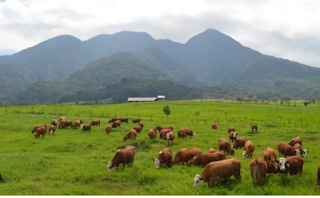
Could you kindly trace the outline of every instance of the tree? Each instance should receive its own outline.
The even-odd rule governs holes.
[[[167,116],[167,122],[168,120],[168,116],[170,115],[171,111],[168,105],[166,106],[164,106],[163,109],[164,114],[168,115]]]
[[[75,101],[75,104],[78,105],[80,103],[77,101]]]

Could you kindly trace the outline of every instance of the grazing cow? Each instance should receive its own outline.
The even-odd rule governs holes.
[[[170,128],[168,129],[162,129],[160,132],[160,139],[165,139],[166,141],[166,134],[170,132],[171,131],[173,130]]]
[[[299,156],[289,156],[291,157],[283,158],[279,158],[277,172],[282,174],[287,173],[289,177],[290,175],[291,174],[298,174],[301,176],[303,166],[304,162],[302,158]]]
[[[32,131],[32,135],[36,130],[38,128],[44,126],[46,127],[46,125],[37,125],[37,127],[36,125]]]
[[[81,123],[79,124],[83,124],[83,118],[78,118],[78,121]]]
[[[186,137],[189,130],[188,128],[183,128],[184,129],[180,129],[178,132],[178,137],[181,138],[185,138]]]
[[[156,133],[154,129],[150,129],[148,133],[150,139],[155,139],[156,137]]]
[[[191,166],[191,165],[195,166],[199,166],[204,167],[209,163],[215,161],[225,160],[226,158],[226,156],[224,152],[222,151],[220,152],[213,153],[201,155],[200,156],[196,156],[192,158],[188,161],[187,166]]]
[[[318,185],[317,188],[320,188],[320,165],[317,170],[318,181]]]
[[[244,146],[244,150],[242,156],[242,158],[250,157],[251,158],[255,149],[254,144],[250,141],[246,141],[245,145]]]
[[[202,155],[202,153],[200,149],[195,147],[191,149],[190,152],[190,158],[193,158],[194,156],[198,156]]]
[[[295,137],[297,138],[293,138],[288,144],[292,146],[293,146],[298,143],[302,146],[302,141],[300,137]]]
[[[171,145],[173,144],[174,137],[175,137],[172,130],[171,132],[170,130],[170,132],[166,134],[166,139],[168,140],[168,144]]]
[[[160,168],[161,166],[170,167],[172,166],[172,151],[168,148],[166,148],[161,151],[160,151],[157,159],[151,159],[153,160],[155,164],[155,168]]]
[[[228,133],[233,132],[231,131],[235,132],[235,128],[233,127],[229,127],[228,129]]]
[[[233,146],[234,149],[236,149],[240,148],[240,150],[243,146],[244,148],[245,142],[248,140],[244,137],[242,137],[240,138],[235,140],[235,142]]]
[[[286,158],[286,156],[293,156],[297,154],[299,155],[300,154],[300,150],[298,149],[294,149],[293,146],[289,145],[285,143],[279,143],[277,146],[279,154],[279,156],[280,158],[283,154]]]
[[[51,121],[51,125],[57,126],[58,122],[56,119],[52,119]]]
[[[207,154],[212,153],[216,153],[216,150],[212,148],[209,148],[207,152]]]
[[[135,129],[139,134],[141,132],[142,128],[140,125],[137,126],[132,129]]]
[[[178,164],[182,163],[183,164],[188,162],[190,157],[190,152],[186,149],[188,148],[184,148],[182,149],[176,153],[175,158],[172,160],[172,164]]]
[[[35,136],[36,140],[38,137],[39,139],[41,134],[42,134],[42,138],[44,138],[44,137],[47,132],[47,128],[45,124],[44,126],[38,127],[35,132],[36,133]]]
[[[136,147],[128,145],[124,146],[121,146],[117,147],[117,149],[122,150],[127,148],[131,149],[136,150]]]
[[[276,168],[275,164],[276,160],[276,155],[273,149],[269,147],[268,147],[264,150],[263,157],[266,162],[268,167],[267,173],[276,173]]]
[[[52,136],[54,134],[56,126],[55,125],[51,125],[49,129],[50,135]]]
[[[208,163],[200,175],[196,175],[194,179],[194,184],[192,186],[197,187],[201,186],[204,182],[208,182],[208,187],[212,187],[215,181],[220,178],[229,178],[233,175],[240,184],[241,180],[241,173],[240,175],[241,162],[236,157],[232,157],[234,158],[218,161]]]
[[[73,122],[71,121],[61,120],[61,128],[68,128],[68,126],[72,126],[73,124]]]
[[[309,151],[307,149],[303,149],[301,145],[298,143],[297,143],[292,147],[296,150],[297,149],[299,149],[300,152],[299,153],[300,155],[298,156],[304,157],[308,155]],[[298,152],[296,152],[296,155],[298,155]]]
[[[129,138],[133,138],[136,139],[137,133],[138,132],[134,129],[132,129],[125,137],[124,135],[123,141],[125,141],[129,139]]]
[[[187,131],[187,135],[191,138],[190,139],[193,137],[195,137],[195,132],[192,131],[192,130],[188,130],[190,131]]]
[[[107,122],[109,123],[113,122],[121,119],[117,118],[112,118],[112,119]]]
[[[112,128],[116,128],[121,126],[121,121],[119,120],[117,120],[113,122],[112,127]]]
[[[250,166],[251,174],[253,180],[253,184],[254,186],[259,185],[261,185],[264,180],[266,176],[267,170],[268,172],[268,167],[266,162],[263,157],[259,157],[255,159],[254,159],[250,162]]]
[[[105,129],[106,133],[109,134],[110,134],[110,133],[112,129],[113,128],[109,125],[107,125]]]
[[[229,143],[230,141],[234,142],[235,141],[237,137],[237,133],[235,132],[230,132],[229,135]]]
[[[91,124],[93,126],[97,125],[100,126],[100,120],[94,120],[96,121],[92,121]]]
[[[253,133],[256,133],[257,131],[257,127],[258,129],[257,125],[253,125],[252,128]]]
[[[215,121],[212,125],[212,129],[217,129],[217,123]]]
[[[109,172],[113,171],[115,167],[117,168],[122,164],[124,169],[126,164],[132,166],[132,165],[134,161],[135,152],[134,150],[129,148],[124,148],[126,149],[118,150],[111,162],[108,162],[107,167]]]
[[[158,126],[155,128],[160,132],[164,129],[169,129],[173,130],[173,127],[171,126],[164,127]]]
[[[91,124],[83,124],[85,125],[81,125],[80,127],[84,133],[85,132],[90,131],[91,133]]]
[[[143,129],[144,125],[142,122],[138,122],[140,123],[137,125],[141,126],[141,129]]]
[[[76,120],[78,121],[73,122],[72,126],[73,128],[77,128],[81,126],[80,120]]]
[[[219,142],[219,148],[220,152],[222,150],[228,155],[234,155],[234,152],[233,147],[231,147],[228,141],[224,139],[220,139]]]
[[[139,123],[140,121],[140,119],[138,118],[134,119],[131,121],[134,123]]]
[[[124,122],[128,123],[128,118],[120,118],[121,123],[122,122]]]

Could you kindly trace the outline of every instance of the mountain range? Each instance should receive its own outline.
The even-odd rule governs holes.
[[[114,85],[119,90],[118,94],[120,99],[114,101],[122,103],[124,97],[152,93],[148,91],[140,92],[129,92],[135,85],[142,89],[155,89],[154,84],[169,84],[186,91],[176,96],[173,90],[171,98],[182,99],[202,98],[209,95],[210,90],[219,95],[267,99],[280,99],[285,97],[295,99],[320,99],[320,69],[291,61],[262,54],[242,45],[232,38],[214,29],[208,29],[193,37],[183,44],[167,40],[155,40],[148,33],[123,31],[112,35],[99,35],[88,40],[82,41],[72,36],[64,35],[53,38],[9,56],[0,56],[0,102],[43,103],[55,101],[80,100],[80,98],[95,99],[91,97],[82,97],[80,93],[92,93],[98,99],[103,99],[102,96],[112,98],[111,94],[101,94]],[[190,86],[192,91],[198,93],[194,95],[187,93]],[[137,83],[137,79],[144,83]],[[203,87],[217,87],[209,89]]]

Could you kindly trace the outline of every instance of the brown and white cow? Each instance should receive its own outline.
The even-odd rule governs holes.
[[[302,157],[308,156],[309,151],[305,148],[304,150],[303,147],[298,143],[296,143],[293,147],[296,151],[296,155],[298,155]],[[296,149],[299,149],[299,151],[298,153]]]
[[[138,118],[134,119],[131,121],[134,123],[139,123],[140,121],[140,119]]]
[[[170,128],[168,129],[162,129],[160,132],[160,139],[165,139],[166,141],[166,134],[172,131],[174,131]]]
[[[91,133],[91,124],[83,124],[85,125],[80,125],[80,127],[84,133],[85,132],[90,131]]]
[[[47,133],[47,129],[46,125],[45,125],[38,127],[35,131],[35,137],[36,139],[41,137],[40,136],[41,134],[43,139],[46,133]]]
[[[224,139],[220,139],[219,142],[219,148],[220,152],[222,150],[228,155],[234,155],[234,152],[233,147],[231,147],[228,141]]]
[[[234,142],[235,141],[237,137],[237,133],[235,132],[230,132],[229,135],[229,143],[230,141]]]
[[[190,139],[195,137],[195,132],[194,132],[190,129],[187,131],[187,135],[191,138]]]
[[[282,143],[282,142],[277,145],[277,146],[279,154],[279,156],[280,158],[283,154],[286,158],[286,156],[290,156],[299,155],[300,152],[299,149],[294,149],[293,146],[289,145],[290,144]]]
[[[52,136],[54,134],[56,127],[55,125],[51,125],[49,129],[50,135]]]
[[[253,180],[253,184],[254,186],[262,184],[266,176],[267,170],[268,172],[268,167],[266,162],[263,157],[259,157],[255,159],[254,159],[250,162],[250,166],[251,174]]]
[[[194,179],[194,185],[192,186],[197,187],[201,186],[204,182],[208,182],[208,187],[212,187],[215,181],[220,178],[229,178],[233,175],[238,182],[241,182],[241,173],[240,175],[241,162],[235,157],[233,157],[233,158],[220,161],[212,162],[206,165],[206,166],[203,171],[200,175],[196,175]]]
[[[241,138],[235,140],[235,142],[233,146],[234,149],[236,149],[244,147],[245,143],[247,140],[245,137],[241,137]]]
[[[253,125],[252,128],[253,133],[256,133],[258,128],[257,125]]]
[[[267,173],[276,173],[276,164],[275,166],[276,158],[277,158],[275,152],[272,148],[268,147],[264,150],[263,157],[267,164],[268,168]]]
[[[68,128],[68,126],[72,127],[73,123],[73,121],[61,120],[61,128]]]
[[[58,122],[56,119],[52,119],[51,121],[51,125],[57,126]]]
[[[167,167],[171,167],[172,165],[172,151],[168,148],[166,148],[161,151],[160,151],[157,159],[151,159],[153,160],[155,164],[155,168],[159,168],[163,166]]]
[[[195,147],[191,149],[190,152],[190,158],[193,158],[194,156],[198,156],[202,155],[202,153],[200,149],[196,147]]]
[[[112,129],[113,128],[109,125],[107,125],[105,129],[106,133],[109,134],[110,134],[110,133]]]
[[[221,152],[211,153],[198,156],[196,156],[192,158],[188,161],[187,166],[191,166],[191,165],[195,166],[199,166],[204,167],[209,163],[215,161],[225,160],[226,158],[226,156],[224,152],[222,150]]]
[[[186,149],[188,148],[184,148],[180,150],[176,153],[174,160],[173,158],[172,163],[173,164],[178,164],[182,163],[183,164],[188,162],[190,158],[190,152]]]
[[[171,145],[173,144],[174,136],[175,138],[173,131],[170,131],[170,132],[166,134],[166,139],[168,140],[168,144]]]
[[[160,132],[164,129],[169,129],[173,130],[173,127],[171,126],[164,127],[158,126],[155,128]]]
[[[182,128],[184,129],[180,129],[178,132],[178,137],[181,138],[185,138],[186,137],[188,132],[190,129],[186,128]]]
[[[107,122],[110,123],[118,120],[122,120],[119,118],[114,118],[116,117],[113,118]]]
[[[212,125],[212,129],[217,129],[217,123],[215,121]]]
[[[32,131],[32,135],[36,130],[38,128],[44,126],[46,127],[46,125],[37,125],[37,127],[36,125]]]
[[[134,129],[139,133],[142,131],[142,127],[139,125],[133,128]]]
[[[298,143],[302,146],[302,141],[300,137],[295,137],[297,138],[293,138],[288,144],[292,146],[293,146]]]
[[[128,163],[131,167],[134,161],[135,152],[134,150],[129,148],[124,148],[126,149],[118,150],[111,162],[108,162],[107,167],[108,167],[108,171],[110,172],[114,170],[114,168],[118,168],[122,163],[123,167],[124,168]]]
[[[207,154],[212,153],[216,153],[216,150],[212,148],[209,148],[207,152]]]
[[[132,129],[125,137],[124,135],[123,141],[125,141],[129,139],[129,138],[133,138],[136,139],[137,133],[138,132],[134,129]]]
[[[233,127],[229,127],[228,129],[228,133],[233,132],[231,131],[235,132],[235,128]]]
[[[100,126],[100,120],[95,120],[91,122],[92,127],[93,126],[97,126],[96,125]]]
[[[279,158],[277,172],[282,174],[287,173],[288,175],[289,176],[293,174],[298,174],[301,176],[302,171],[304,162],[302,158],[303,157],[297,156],[289,156],[291,157],[283,158]]]
[[[244,146],[244,150],[242,156],[243,159],[247,157],[249,158],[249,157],[251,158],[255,149],[254,144],[250,141],[246,141],[245,145]]]
[[[116,128],[121,126],[121,121],[119,120],[117,120],[113,122],[112,127],[112,128]]]
[[[148,133],[149,138],[151,139],[155,139],[156,137],[156,131],[154,129],[150,129]]]

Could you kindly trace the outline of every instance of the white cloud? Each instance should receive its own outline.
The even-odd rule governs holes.
[[[97,0],[91,1],[69,0],[7,0],[0,3],[0,51],[18,51],[37,44],[47,39],[64,34],[72,35],[82,40],[86,40],[99,34],[111,34],[125,30],[146,32],[156,39],[170,39],[174,41],[184,43],[193,36],[209,28],[216,29],[232,37],[243,45],[266,54],[289,59],[314,66],[320,66],[319,50],[320,38],[320,11],[320,1],[304,0],[278,0],[227,0],[173,0]]]

